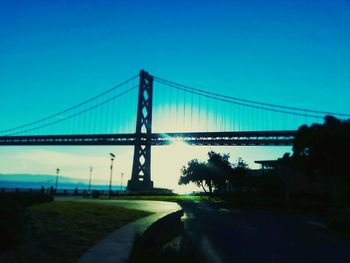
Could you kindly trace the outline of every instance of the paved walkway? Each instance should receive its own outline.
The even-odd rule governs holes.
[[[182,209],[177,203],[157,201],[111,200],[99,201],[91,200],[80,200],[83,202],[105,202],[114,203],[119,206],[134,209],[149,211],[155,213],[151,215],[128,224],[115,231],[103,239],[94,246],[89,249],[78,261],[78,263],[113,263],[126,262],[130,254],[135,236],[139,233],[143,232],[154,222],[168,214]]]

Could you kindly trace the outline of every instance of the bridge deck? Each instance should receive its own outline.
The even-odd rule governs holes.
[[[266,145],[277,146],[281,146],[292,145],[296,131],[290,131],[260,131],[238,132],[207,132],[173,133],[153,133],[150,135],[152,145],[168,145],[178,141],[185,142],[190,145],[207,146],[211,145],[214,146],[234,145],[247,146],[262,146]],[[136,134],[93,134],[89,135],[86,134],[82,135],[54,135],[32,136],[0,136],[0,146],[11,146],[50,145],[120,145],[135,145],[137,138]],[[140,138],[146,138],[144,133]]]

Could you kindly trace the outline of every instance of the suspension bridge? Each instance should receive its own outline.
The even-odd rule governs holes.
[[[190,145],[208,145],[221,146],[225,145],[256,146],[284,146],[292,144],[297,128],[303,124],[309,124],[322,121],[325,115],[331,115],[341,118],[348,118],[350,114],[319,111],[260,102],[215,93],[187,86],[151,75],[143,71],[118,85],[72,107],[38,120],[10,129],[0,131],[0,146],[60,145],[125,145],[134,146],[133,166],[131,178],[128,182],[128,190],[143,191],[153,189],[153,183],[151,177],[151,147],[158,145],[168,145],[178,141],[184,142]]]

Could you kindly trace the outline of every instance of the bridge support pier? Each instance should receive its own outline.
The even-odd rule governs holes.
[[[139,90],[138,103],[136,127],[134,152],[132,174],[131,179],[128,181],[127,190],[134,191],[149,191],[153,189],[153,183],[151,180],[151,145],[152,123],[152,109],[153,87],[153,77],[143,70],[141,70],[140,75]]]

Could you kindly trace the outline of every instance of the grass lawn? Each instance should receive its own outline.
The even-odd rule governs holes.
[[[31,206],[26,209],[26,232],[22,243],[20,247],[14,250],[3,253],[0,257],[0,262],[57,262],[61,263],[70,262],[76,262],[79,257],[90,247],[109,233],[122,226],[130,222],[150,214],[149,212],[129,209],[110,204],[76,202],[72,201],[60,201]]]
[[[130,196],[126,195],[124,196],[113,196],[112,199],[119,200],[150,200],[159,201],[178,202],[185,202],[204,201],[209,201],[209,197],[207,196],[197,196],[183,195],[163,196],[146,196],[148,195],[142,196],[143,195],[135,196]],[[103,198],[104,197],[100,198],[103,199]]]

